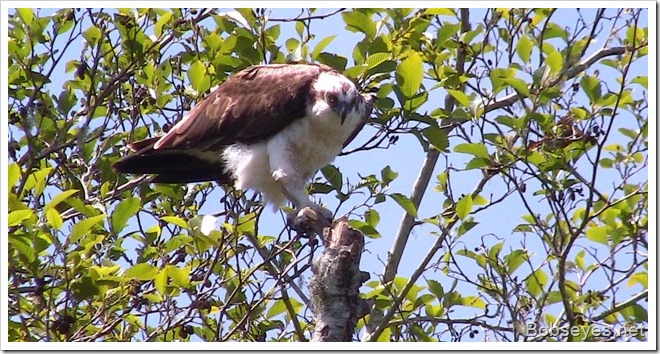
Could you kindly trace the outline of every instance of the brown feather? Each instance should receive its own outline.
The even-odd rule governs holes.
[[[184,183],[217,180],[223,183],[230,183],[233,177],[224,168],[221,153],[223,147],[235,143],[250,144],[265,140],[283,129],[294,121],[305,116],[307,106],[315,99],[312,85],[315,79],[323,72],[335,70],[327,66],[316,64],[276,64],[250,67],[232,76],[199,103],[164,136],[150,138],[129,144],[129,148],[135,153],[123,157],[113,164],[113,168],[116,172],[142,174],[158,174],[153,181],[164,183]]]
[[[304,117],[306,106],[314,97],[310,97],[311,85],[321,72],[332,70],[329,66],[302,64],[290,65],[284,64],[252,66],[232,76],[192,109],[189,114],[156,143],[155,149],[172,148],[189,148],[214,149],[238,142],[248,144],[262,141],[274,135],[295,120]]]

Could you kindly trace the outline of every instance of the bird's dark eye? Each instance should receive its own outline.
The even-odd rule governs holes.
[[[326,97],[325,98],[327,102],[331,105],[333,105],[337,103],[338,99],[337,95],[333,93],[326,93]]]

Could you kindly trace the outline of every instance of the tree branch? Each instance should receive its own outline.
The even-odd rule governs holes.
[[[626,49],[625,47],[615,47],[613,48],[602,48],[586,59],[579,64],[565,71],[566,79],[570,79],[573,78],[584,71],[600,59],[614,55],[619,55],[625,53]],[[499,100],[485,106],[485,113],[490,112],[494,110],[509,106],[520,100],[520,96],[517,92],[508,95]],[[561,75],[559,79],[552,82],[550,86],[556,84],[561,79]]]
[[[361,302],[359,289],[363,281],[359,266],[361,256],[364,246],[364,236],[358,231],[349,227],[347,218],[341,218],[334,223],[332,227],[324,231],[324,242],[326,249],[320,257],[314,260],[312,270],[314,274],[310,282],[311,297],[316,324],[312,341],[317,342],[344,342],[351,341],[360,314]]]
[[[303,17],[302,18],[302,14],[296,17],[292,18],[269,18],[268,21],[275,22],[285,22],[304,21],[316,19],[324,19],[332,16],[345,10],[347,9],[345,8],[341,8],[339,9],[334,11],[330,13],[322,15],[314,15]]]
[[[405,213],[401,222],[391,250],[388,254],[388,258],[384,272],[383,283],[387,283],[393,280],[398,270],[402,255],[413,227],[415,226],[415,218],[407,213]],[[423,164],[412,191],[411,199],[416,209],[419,209],[420,204],[428,185],[440,154],[438,150],[430,147]],[[461,32],[464,33],[470,30],[469,17],[469,9],[461,9]],[[463,73],[466,56],[466,52],[458,50],[456,69],[459,75]],[[449,112],[453,111],[454,103],[452,96],[447,95],[445,101],[445,109]],[[447,129],[449,130],[453,129],[454,125]]]
[[[648,299],[648,288],[638,294],[623,302],[615,305],[611,308],[590,319],[593,321],[599,321],[615,313],[620,311],[625,308],[637,303],[639,301],[643,299]]]

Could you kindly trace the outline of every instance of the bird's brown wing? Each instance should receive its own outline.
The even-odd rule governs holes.
[[[232,76],[193,108],[185,118],[179,122],[165,135],[158,140],[153,147],[157,150],[164,149],[190,149],[211,150],[237,142],[248,144],[264,140],[274,135],[295,120],[305,116],[308,103],[313,99],[311,86],[318,75],[329,68],[308,64],[283,65],[267,65],[250,67]]]
[[[183,183],[216,180],[225,183],[231,182],[232,176],[226,171],[221,155],[223,147],[237,142],[249,144],[264,140],[275,134],[297,119],[305,117],[307,105],[314,99],[311,86],[320,73],[333,69],[320,65],[275,65],[250,67],[232,76],[198,104],[164,136],[150,138],[128,145],[134,153],[123,157],[112,165],[117,172],[141,174],[157,174],[153,182],[172,183]]]

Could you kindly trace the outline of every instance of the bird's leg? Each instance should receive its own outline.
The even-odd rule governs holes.
[[[274,148],[269,149],[269,161],[271,168],[271,177],[280,184],[282,192],[286,198],[292,202],[295,209],[293,215],[288,215],[289,224],[296,228],[297,221],[303,220],[316,221],[324,221],[317,223],[325,225],[332,222],[332,212],[322,207],[311,202],[307,194],[305,186],[305,179],[300,174],[297,169],[296,164],[289,150],[280,146],[289,146],[290,142],[273,141]],[[310,208],[313,213],[305,213],[306,208]]]
[[[287,174],[280,170],[276,170],[273,174],[273,177],[282,184],[282,191],[286,198],[292,202],[295,210],[287,216],[290,225],[294,226],[304,223],[308,220],[315,222],[319,222],[324,225],[332,223],[333,215],[331,211],[316,204],[310,201],[306,192],[304,181],[300,178],[296,178]],[[310,208],[314,214],[310,215],[305,209]]]
[[[286,198],[292,202],[296,213],[299,213],[303,208],[308,207],[324,218],[332,220],[333,215],[331,211],[312,202],[307,195],[304,182],[300,179],[296,178],[289,178],[287,182],[282,183],[282,191]]]

